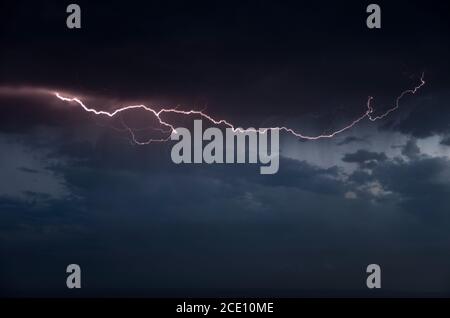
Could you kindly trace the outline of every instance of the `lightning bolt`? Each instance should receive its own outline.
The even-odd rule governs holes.
[[[419,84],[413,88],[403,91],[396,99],[394,105],[383,113],[377,116],[373,115],[374,111],[372,105],[373,97],[369,95],[366,106],[366,110],[362,115],[355,119],[347,125],[339,129],[327,134],[322,134],[314,136],[306,135],[291,128],[283,126],[279,127],[272,127],[255,129],[255,128],[238,128],[231,123],[224,119],[216,119],[209,115],[203,111],[195,110],[180,110],[176,108],[162,109],[157,111],[152,108],[142,104],[125,106],[111,111],[97,110],[86,105],[78,97],[70,97],[64,96],[58,92],[53,93],[57,98],[63,101],[77,103],[84,111],[92,113],[96,115],[104,115],[112,118],[126,111],[138,109],[142,109],[153,114],[156,118],[161,126],[165,127],[169,130],[161,130],[161,131],[174,134],[178,133],[173,125],[162,118],[166,114],[172,113],[189,116],[193,115],[203,117],[215,125],[223,125],[231,129],[235,132],[241,133],[250,132],[265,133],[269,130],[277,130],[285,132],[301,139],[310,140],[315,140],[331,138],[350,129],[366,118],[373,122],[380,120],[384,118],[399,108],[401,99],[405,96],[415,94],[426,83],[424,80],[424,73],[422,73]],[[137,140],[135,136],[134,131],[123,123],[127,130],[130,134],[134,143],[138,145],[144,145],[156,142],[164,142],[170,140],[170,134],[167,138],[155,139],[151,139],[144,141]]]

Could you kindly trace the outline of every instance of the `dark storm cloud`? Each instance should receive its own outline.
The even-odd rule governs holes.
[[[258,174],[257,169],[247,166],[218,165],[199,168],[192,165],[178,166],[170,163],[169,148],[139,147],[120,142],[116,138],[104,136],[94,144],[87,141],[71,142],[67,140],[63,143],[54,145],[55,150],[50,154],[53,158],[60,156],[73,158],[64,165],[50,166],[55,172],[63,176],[75,197],[83,198],[89,205],[104,208],[111,205],[127,209],[127,202],[134,202],[132,209],[146,211],[146,201],[161,202],[167,200],[172,205],[192,203],[192,210],[197,203],[210,206],[209,198],[216,198],[220,195],[222,204],[227,205],[231,202],[241,202],[243,208],[247,205],[249,209],[259,207],[262,211],[266,208],[260,199],[252,193],[252,189],[260,187],[275,188],[292,188],[288,191],[305,191],[312,194],[343,197],[345,192],[378,181],[387,190],[395,193],[405,202],[420,198],[419,190],[415,194],[414,189],[431,189],[433,184],[437,189],[437,197],[442,196],[445,192],[445,179],[448,163],[445,159],[427,158],[421,155],[414,140],[410,140],[403,148],[403,154],[409,158],[410,162],[396,159],[388,160],[385,154],[372,152],[362,149],[344,156],[344,161],[358,163],[363,169],[372,168],[371,174],[359,169],[350,175],[347,183],[341,177],[342,171],[337,167],[325,169],[314,166],[305,162],[281,158],[279,173],[270,178]],[[175,184],[177,189],[185,187],[182,195],[176,195]],[[190,191],[206,187],[200,191]],[[375,165],[368,164],[375,161]]]
[[[336,166],[324,169],[310,164],[304,161],[299,161],[285,158],[281,158],[280,163],[280,170],[275,178],[267,178],[255,177],[255,180],[267,185],[276,186],[291,187],[320,194],[341,195],[346,192],[346,185],[340,178],[340,169]]]
[[[125,147],[108,139],[100,139],[94,149],[82,143],[73,154],[75,160],[51,168],[63,176],[74,195],[74,200],[53,201],[48,209],[36,208],[22,202],[1,200],[4,209],[3,220],[6,249],[17,251],[15,262],[5,260],[3,268],[8,277],[2,279],[6,287],[22,280],[16,277],[17,273],[24,270],[22,263],[34,260],[35,264],[40,264],[33,273],[34,280],[27,275],[23,276],[23,286],[38,285],[43,281],[38,277],[46,277],[47,293],[61,293],[58,279],[49,272],[75,259],[90,270],[85,278],[92,286],[86,286],[86,295],[97,293],[93,285],[106,287],[111,277],[117,277],[113,283],[117,289],[111,289],[107,295],[114,295],[116,290],[137,294],[136,287],[145,295],[161,295],[160,289],[169,285],[176,287],[169,295],[175,295],[177,288],[225,286],[257,286],[280,290],[302,281],[302,286],[324,288],[329,280],[313,274],[319,265],[323,277],[332,277],[349,265],[363,267],[375,253],[380,253],[377,259],[398,264],[403,256],[415,260],[415,264],[423,264],[420,258],[398,250],[398,258],[382,257],[384,249],[395,240],[396,244],[408,245],[411,239],[409,232],[413,230],[426,240],[415,244],[428,245],[427,240],[432,240],[429,231],[436,229],[418,227],[392,205],[385,202],[382,207],[372,205],[368,200],[346,200],[342,192],[351,187],[344,181],[339,181],[339,168],[322,169],[296,160],[282,160],[279,173],[271,178],[260,177],[257,170],[247,166],[207,166],[201,167],[148,164],[152,152],[149,147]],[[385,162],[373,174],[389,188],[409,198],[428,199],[417,195],[416,191],[401,186],[392,171],[405,170],[401,176],[411,174],[417,169],[416,164]],[[350,275],[336,280],[346,288],[358,288],[358,275]],[[423,183],[426,175],[439,175],[440,168],[433,171],[432,164],[424,168],[419,181],[411,177],[406,183]],[[47,253],[46,261],[34,259],[39,253],[26,251],[30,240],[39,251]],[[223,257],[224,253],[233,258],[232,271]],[[133,271],[125,277],[115,274],[131,267]],[[358,179],[355,172],[353,180],[363,185],[363,178]],[[388,223],[397,233],[385,231]],[[180,293],[195,295],[196,291],[186,290]],[[263,275],[273,277],[261,284]],[[330,256],[349,250],[336,259]],[[379,239],[379,231],[384,231],[383,239]],[[262,289],[260,295],[268,295]],[[251,250],[252,258],[246,257]],[[427,183],[417,187],[425,188]]]
[[[353,183],[357,185],[363,185],[376,180],[374,176],[366,171],[364,170],[359,169],[355,171],[349,176],[349,182]]]
[[[419,156],[421,152],[419,146],[418,148],[417,141],[414,139],[410,139],[402,148],[401,152],[402,154],[403,155],[410,159],[414,159],[418,157]]]
[[[368,137],[364,137],[348,136],[341,141],[337,143],[337,145],[342,146],[347,145],[353,143],[364,143],[368,142]]]
[[[410,139],[402,148],[402,154],[407,157],[407,161],[400,158],[389,159],[382,155],[373,153],[369,155],[364,151],[358,151],[351,156],[350,162],[364,163],[368,160],[377,160],[377,164],[371,166],[363,165],[349,176],[348,180],[357,193],[369,199],[374,196],[380,198],[384,196],[401,207],[406,212],[411,213],[431,222],[440,219],[450,220],[450,215],[447,208],[450,204],[450,161],[444,157],[430,157],[421,153],[414,139]],[[374,191],[374,184],[376,188],[381,188],[384,194],[378,190]],[[365,169],[370,168],[370,173]]]
[[[344,155],[342,159],[342,161],[350,163],[356,163],[360,165],[363,165],[374,161],[376,162],[380,162],[384,161],[388,158],[387,157],[385,153],[381,153],[373,152],[363,149],[361,149],[353,153],[349,153]]]
[[[383,128],[390,130],[398,131],[404,134],[411,135],[416,138],[423,138],[430,137],[434,135],[444,135],[450,132],[450,124],[449,99],[448,92],[446,91],[432,94],[426,98],[420,98],[414,102],[411,102],[409,109],[406,111],[406,115],[399,119],[386,122]],[[424,91],[430,88],[425,87]],[[432,86],[432,83],[427,84]]]
[[[25,172],[30,173],[36,174],[34,173],[39,173],[39,171],[31,168],[25,167],[20,167],[17,169]]]
[[[450,136],[446,136],[448,137],[444,137],[440,142],[440,144],[447,146],[450,146]]]
[[[450,163],[448,159],[436,157],[438,158],[425,158],[414,160],[407,162],[398,161],[387,162],[376,167],[373,171],[373,176],[384,185],[388,189],[397,193],[401,196],[402,200],[401,204],[406,211],[416,214],[427,220],[431,221],[433,218],[446,219],[450,217],[448,210],[450,194],[450,186],[449,182],[450,170]]]
[[[59,139],[49,156],[73,158],[49,168],[63,177],[72,193],[72,200],[48,200],[47,208],[20,201],[0,200],[4,211],[2,233],[5,238],[3,251],[15,250],[15,262],[5,260],[3,270],[9,276],[2,278],[3,286],[15,286],[19,280],[25,286],[38,286],[45,277],[47,293],[63,295],[58,278],[50,273],[75,259],[90,270],[85,279],[96,286],[107,286],[113,276],[116,289],[110,289],[108,296],[127,289],[131,295],[161,295],[160,289],[169,285],[178,288],[226,286],[260,286],[271,289],[284,290],[288,286],[302,282],[302,287],[326,288],[328,279],[313,275],[319,265],[323,277],[334,276],[349,266],[363,267],[376,251],[384,262],[398,264],[405,257],[422,266],[421,258],[400,250],[397,258],[382,257],[384,251],[394,241],[401,246],[410,246],[410,230],[424,240],[414,243],[426,246],[439,241],[433,219],[424,227],[417,227],[409,215],[425,212],[419,210],[444,193],[440,189],[435,197],[419,192],[433,183],[433,176],[439,176],[444,166],[436,169],[435,164],[427,164],[421,169],[419,158],[413,163],[384,160],[372,175],[388,189],[400,194],[404,201],[382,202],[382,206],[372,205],[369,195],[356,200],[345,200],[344,192],[373,181],[361,171],[353,173],[351,183],[342,180],[339,167],[323,169],[301,161],[281,159],[279,173],[269,178],[259,175],[258,170],[248,166],[179,166],[171,164],[168,153],[159,148],[132,146],[106,134],[93,144],[74,135],[68,139]],[[336,281],[345,288],[358,288],[359,277],[350,275]],[[17,276],[30,261],[40,265],[33,273],[34,280],[29,275]],[[47,255],[45,261],[26,248],[31,240],[38,251]],[[431,215],[443,215],[444,206],[426,210]],[[233,271],[224,261],[223,254],[233,258]],[[84,294],[100,295],[91,284]],[[116,274],[132,267],[134,271],[125,277]],[[185,290],[181,294],[195,295],[199,291]],[[412,177],[417,169],[423,171],[418,178]],[[411,175],[402,187],[399,180]],[[393,227],[393,232],[386,230],[387,224]],[[372,239],[379,237],[379,230],[385,239]],[[159,275],[143,275],[149,271]],[[162,152],[162,159],[158,159],[157,152]],[[419,201],[421,206],[410,210]],[[176,289],[167,295],[177,295]],[[261,280],[268,275],[274,279]],[[340,258],[329,257],[342,253]],[[250,250],[253,257],[247,257]],[[40,147],[32,143],[30,147]]]

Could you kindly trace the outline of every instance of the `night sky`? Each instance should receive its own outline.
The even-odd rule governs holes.
[[[368,1],[46,1],[1,1],[0,6],[0,296],[152,296],[450,296],[450,5],[448,1],[373,1],[381,6],[383,28],[370,30],[366,26]],[[175,165],[170,158],[171,142],[138,146],[131,143],[122,121],[137,129],[140,139],[156,133],[146,128],[155,124],[155,118],[143,111],[129,112],[112,119],[87,113],[75,104],[63,102],[53,95],[54,90],[79,98],[98,109],[113,110],[119,106],[138,103],[160,108],[198,109],[245,127],[289,126],[311,136],[336,130],[364,113],[368,96],[372,96],[376,115],[390,108],[403,90],[416,87],[423,72],[426,83],[416,94],[403,97],[398,110],[376,123],[366,120],[329,140],[306,141],[282,132],[280,142],[280,171],[273,175],[260,175],[256,165]],[[366,286],[366,265],[374,263],[382,267],[382,290],[368,290]],[[75,263],[82,267],[82,289],[66,289],[66,265]],[[73,2],[80,4],[82,29],[66,28],[66,6]],[[173,119],[187,126],[195,117]]]

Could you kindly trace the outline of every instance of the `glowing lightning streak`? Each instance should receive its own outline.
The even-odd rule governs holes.
[[[56,97],[63,101],[71,102],[75,102],[81,106],[86,112],[90,112],[99,115],[105,115],[109,117],[113,117],[122,112],[134,109],[143,109],[154,114],[160,124],[170,129],[172,134],[177,134],[176,130],[173,125],[161,119],[161,115],[167,113],[173,113],[185,115],[198,115],[206,119],[216,125],[224,125],[230,128],[235,132],[253,132],[264,133],[268,130],[275,130],[284,131],[302,139],[311,140],[316,140],[326,138],[331,138],[353,127],[361,121],[366,118],[373,122],[384,118],[392,112],[398,109],[400,101],[406,94],[415,94],[425,83],[424,78],[424,74],[421,75],[420,82],[415,88],[403,91],[396,99],[395,105],[380,115],[376,116],[371,116],[374,110],[371,104],[373,97],[369,96],[367,103],[367,109],[365,113],[346,126],[329,134],[323,134],[315,136],[311,136],[305,135],[290,128],[282,126],[283,127],[261,128],[257,129],[253,128],[237,128],[233,125],[224,119],[217,120],[202,111],[192,110],[185,111],[174,108],[168,109],[162,109],[158,111],[144,105],[132,105],[119,108],[111,112],[99,110],[87,107],[80,99],[75,97],[71,98],[65,97],[56,92]],[[149,144],[153,142],[163,142],[169,140],[170,136],[164,139],[151,139],[144,142],[136,140],[133,129],[126,127],[136,144],[141,145]]]

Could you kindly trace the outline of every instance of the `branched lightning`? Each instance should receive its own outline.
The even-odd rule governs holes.
[[[194,115],[199,116],[206,119],[215,125],[222,125],[227,127],[238,133],[253,132],[264,133],[270,130],[276,130],[283,131],[301,139],[310,140],[315,140],[327,138],[331,138],[345,131],[350,129],[366,118],[373,122],[384,118],[399,108],[401,99],[406,95],[410,94],[414,94],[425,84],[424,77],[422,73],[419,84],[414,88],[403,91],[396,99],[394,105],[383,113],[377,116],[373,116],[374,110],[372,106],[373,97],[369,95],[366,106],[366,111],[360,116],[347,125],[328,134],[322,134],[314,136],[305,135],[291,128],[283,126],[279,127],[273,127],[254,129],[256,128],[238,128],[231,123],[224,119],[216,119],[209,115],[203,111],[195,110],[180,110],[176,108],[162,109],[157,111],[152,108],[142,104],[125,106],[111,111],[97,110],[87,106],[77,97],[69,97],[63,96],[58,92],[54,93],[56,97],[63,101],[70,102],[74,102],[81,106],[84,111],[92,113],[96,115],[104,115],[110,117],[114,117],[123,112],[136,109],[142,109],[151,113],[155,116],[161,126],[165,127],[169,130],[162,130],[160,131],[170,133],[167,138],[155,139],[151,139],[144,141],[137,140],[134,133],[134,130],[125,125],[126,129],[132,137],[133,142],[139,145],[145,145],[154,142],[162,142],[170,140],[170,135],[178,133],[173,125],[162,118],[166,114],[172,113],[189,116]]]

